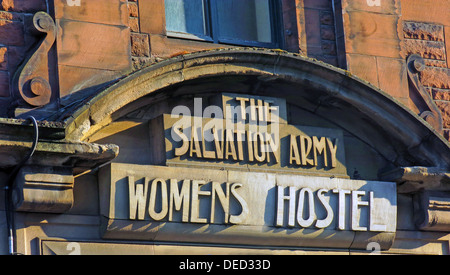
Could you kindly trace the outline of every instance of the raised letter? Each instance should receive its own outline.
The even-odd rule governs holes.
[[[221,160],[222,159],[224,158],[224,143],[225,145],[224,136],[224,131],[222,128],[220,129],[221,133],[221,136],[219,137],[217,132],[218,132],[217,128],[213,128],[212,130],[213,132],[215,145],[217,158]]]
[[[131,220],[136,220],[136,210],[138,213],[138,220],[144,220],[146,204],[148,192],[148,182],[146,178],[144,180],[144,184],[136,184],[133,176],[128,176],[129,194],[129,205],[130,209],[129,215]]]
[[[327,212],[327,215],[325,219],[317,221],[315,226],[320,229],[328,227],[332,223],[334,216],[333,210],[332,209],[329,203],[326,199],[324,195],[326,193],[330,191],[326,189],[320,189],[317,193],[319,200]]]
[[[297,137],[293,135],[290,135],[290,164],[294,164],[301,165],[299,152],[297,142]]]
[[[313,166],[314,164],[314,160],[310,159],[308,159],[308,155],[310,154],[312,147],[312,139],[308,136],[301,135],[300,137],[301,149],[301,153],[302,165],[305,166],[309,165]]]
[[[336,168],[337,166],[337,149],[338,139],[335,139],[335,144],[329,139],[327,137],[327,142],[328,146],[331,156],[331,166],[332,168]]]
[[[236,161],[238,160],[235,146],[234,139],[234,133],[232,129],[226,129],[226,142],[225,159],[229,159],[229,155],[230,156]]]
[[[274,156],[277,164],[278,163],[280,162],[279,149],[278,151],[279,145],[279,143],[275,141],[272,135],[268,133],[266,133],[267,147],[267,161],[269,164],[270,160],[270,154],[271,152]]]
[[[178,184],[178,180],[174,179],[170,179],[170,194],[169,217],[169,221],[173,221],[173,215],[174,205],[176,211],[180,211],[182,208],[182,222],[189,222],[189,218],[190,192],[190,180],[184,180],[182,185],[181,192],[179,189]]]
[[[197,180],[193,180],[192,183],[192,195],[191,222],[194,223],[207,223],[207,219],[205,218],[199,218],[199,209],[200,205],[199,196],[210,196],[212,192],[208,191],[201,191],[201,186],[205,185],[206,183],[205,181]]]
[[[369,192],[370,200],[370,209],[369,218],[370,222],[369,223],[370,225],[369,230],[375,232],[384,232],[387,230],[387,226],[385,225],[374,224],[374,218],[376,211],[374,204],[375,204],[374,199],[374,192]]]
[[[249,100],[250,99],[246,98],[237,97],[236,100],[240,102],[241,116],[241,120],[245,121],[246,119],[246,106],[245,102],[248,102]]]
[[[285,197],[284,193],[285,188],[281,186],[277,186],[277,194],[278,192],[277,201],[277,213],[276,226],[282,227],[283,226],[284,216],[284,203],[286,199],[289,203],[288,226],[293,227],[295,226],[295,188],[293,187],[289,187],[289,195]]]
[[[198,130],[202,131],[201,130],[201,128],[192,127],[191,143],[190,148],[190,158],[191,156],[192,158],[195,153],[198,158],[202,158],[202,154],[199,141],[200,139],[198,135]]]
[[[154,179],[151,186],[149,205],[149,213],[150,217],[156,221],[159,221],[165,218],[168,212],[168,208],[167,187],[166,181],[162,179]],[[156,205],[156,200],[158,185],[159,182],[161,186],[161,210],[158,214],[155,209]]]
[[[253,140],[253,136],[254,136],[252,132],[251,131],[247,131],[247,140],[248,150],[249,162],[253,162],[254,160]]]
[[[226,185],[226,195],[222,188],[221,184],[217,182],[213,182],[212,185],[212,191],[211,210],[211,214],[210,223],[214,223],[215,219],[215,207],[216,195],[218,197],[223,209],[225,214],[223,215],[225,216],[224,221],[226,225],[228,223],[229,209],[229,201],[230,185],[228,182]]]
[[[242,211],[240,215],[238,216],[234,215],[230,215],[229,221],[233,224],[242,224],[245,220],[247,217],[249,213],[249,209],[247,204],[245,200],[237,193],[236,189],[242,187],[243,185],[239,183],[236,183],[231,186],[231,194],[234,196],[241,206]]]
[[[323,136],[320,140],[315,136],[313,137],[314,165],[317,166],[318,166],[318,155],[321,154],[323,155],[324,161],[324,167],[326,167],[328,166],[328,162],[326,148],[327,145],[325,136],[324,138]]]
[[[297,216],[297,221],[301,227],[306,228],[310,227],[312,225],[316,218],[314,204],[314,196],[313,191],[309,188],[303,188],[300,192],[298,201]],[[308,205],[309,211],[308,218],[307,220],[303,219],[304,206],[305,202],[305,193],[308,193]]]
[[[339,201],[338,205],[339,210],[338,229],[341,230],[345,230],[345,218],[346,208],[346,204],[345,199],[346,201],[346,195],[351,194],[351,191],[345,190],[336,189],[332,191],[334,192],[332,193],[339,194]]]
[[[264,162],[266,158],[266,156],[265,151],[266,153],[264,138],[264,134],[259,132],[258,131],[255,135],[254,140],[254,151],[255,159],[259,162]],[[260,142],[259,143],[260,146],[258,146],[258,138]],[[261,152],[261,155],[259,155],[258,151]],[[259,147],[259,151],[258,149]]]
[[[361,215],[358,215],[358,210],[359,206],[368,206],[370,202],[364,201],[360,201],[358,197],[363,196],[367,193],[364,191],[353,191],[352,194],[352,215],[351,213],[352,218],[351,227],[353,231],[367,231],[367,227],[363,227],[359,226],[359,222]]]

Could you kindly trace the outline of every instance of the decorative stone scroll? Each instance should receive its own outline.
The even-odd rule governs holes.
[[[33,18],[33,26],[38,31],[47,34],[32,55],[19,70],[14,78],[14,82],[16,86],[15,97],[34,107],[39,107],[50,103],[52,95],[52,88],[49,81],[48,54],[56,39],[56,24],[50,15],[44,12],[37,12]]]
[[[411,89],[415,91],[415,96],[419,96],[418,100],[423,101],[419,105],[420,112],[419,115],[432,126],[440,133],[443,134],[443,126],[442,115],[439,109],[436,105],[431,97],[426,91],[422,85],[419,78],[419,73],[425,69],[425,63],[422,57],[415,54],[408,57],[407,62],[407,70]]]

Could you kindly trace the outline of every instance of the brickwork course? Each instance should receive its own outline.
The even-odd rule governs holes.
[[[31,28],[35,12],[43,11],[51,13],[57,27],[56,42],[51,53],[54,57],[49,59],[49,66],[55,69],[57,77],[49,80],[57,91],[60,106],[65,107],[88,96],[92,88],[100,88],[110,82],[162,60],[182,54],[217,48],[227,48],[235,46],[182,39],[174,39],[166,36],[164,0],[110,0],[80,1],[81,6],[70,6],[66,0],[0,0],[0,117],[12,116],[8,109],[15,100],[14,76],[22,65],[28,60],[44,36]],[[383,2],[380,6],[370,5],[364,0],[355,1],[347,0],[338,1],[324,0],[281,0],[281,16],[283,24],[280,29],[284,37],[283,50],[298,53],[346,70],[378,87],[415,112],[419,109],[410,92],[406,67],[406,58],[412,54],[417,54],[424,58],[426,67],[420,74],[420,81],[442,114],[445,138],[450,140],[450,21],[448,14],[450,4],[449,0],[398,0]],[[341,5],[332,7],[337,1]]]

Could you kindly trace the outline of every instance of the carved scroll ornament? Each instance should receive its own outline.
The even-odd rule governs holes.
[[[32,55],[24,64],[15,75],[14,82],[16,86],[15,97],[25,102],[34,107],[39,107],[47,104],[50,102],[52,95],[52,89],[49,80],[48,58],[48,54],[56,39],[56,24],[50,15],[44,12],[37,12],[33,18],[33,24],[36,30],[47,34],[45,38],[41,41],[39,45]]]
[[[425,89],[421,83],[419,77],[419,73],[425,69],[425,63],[422,57],[415,54],[408,57],[407,62],[407,68],[409,81],[410,85],[410,89],[416,91],[415,95],[419,96],[420,104],[417,104],[420,112],[419,115],[422,118],[432,126],[440,133],[443,134],[443,125],[442,114],[430,95]]]

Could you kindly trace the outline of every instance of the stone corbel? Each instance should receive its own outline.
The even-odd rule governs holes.
[[[40,212],[49,213],[63,213],[71,209],[74,201],[73,193],[74,179],[72,169],[68,168],[33,166],[24,166],[18,173],[14,186],[13,193],[13,201],[16,211]]]
[[[421,191],[414,195],[414,200],[413,198],[414,206],[414,218],[416,226],[421,230],[427,231],[431,231],[450,232],[450,193],[440,192]]]
[[[68,140],[64,139],[64,126],[58,124],[43,122],[39,122],[39,140],[32,156],[25,161],[24,157],[29,153],[32,147],[31,134],[33,128],[28,126],[26,120],[0,119],[0,157],[1,161],[0,170],[10,175],[14,180],[12,186],[12,201],[16,211],[27,212],[56,213],[64,213],[71,209],[74,202],[73,188],[76,175],[80,175],[98,168],[116,158],[119,152],[119,146],[112,144],[99,144]],[[18,168],[17,174],[10,173]],[[11,186],[9,180],[7,185]]]
[[[421,83],[419,77],[419,73],[425,69],[425,64],[424,59],[420,56],[415,54],[408,57],[407,62],[407,69],[410,88],[413,92],[412,98],[415,102],[420,111],[419,116],[422,118],[432,126],[433,126],[435,130],[441,134],[443,134],[443,125],[442,114],[430,95],[425,89]]]
[[[381,175],[380,174],[381,180],[395,182],[397,183],[397,192],[405,194],[418,192],[421,190],[446,191],[450,191],[450,172],[436,167],[401,167]]]

